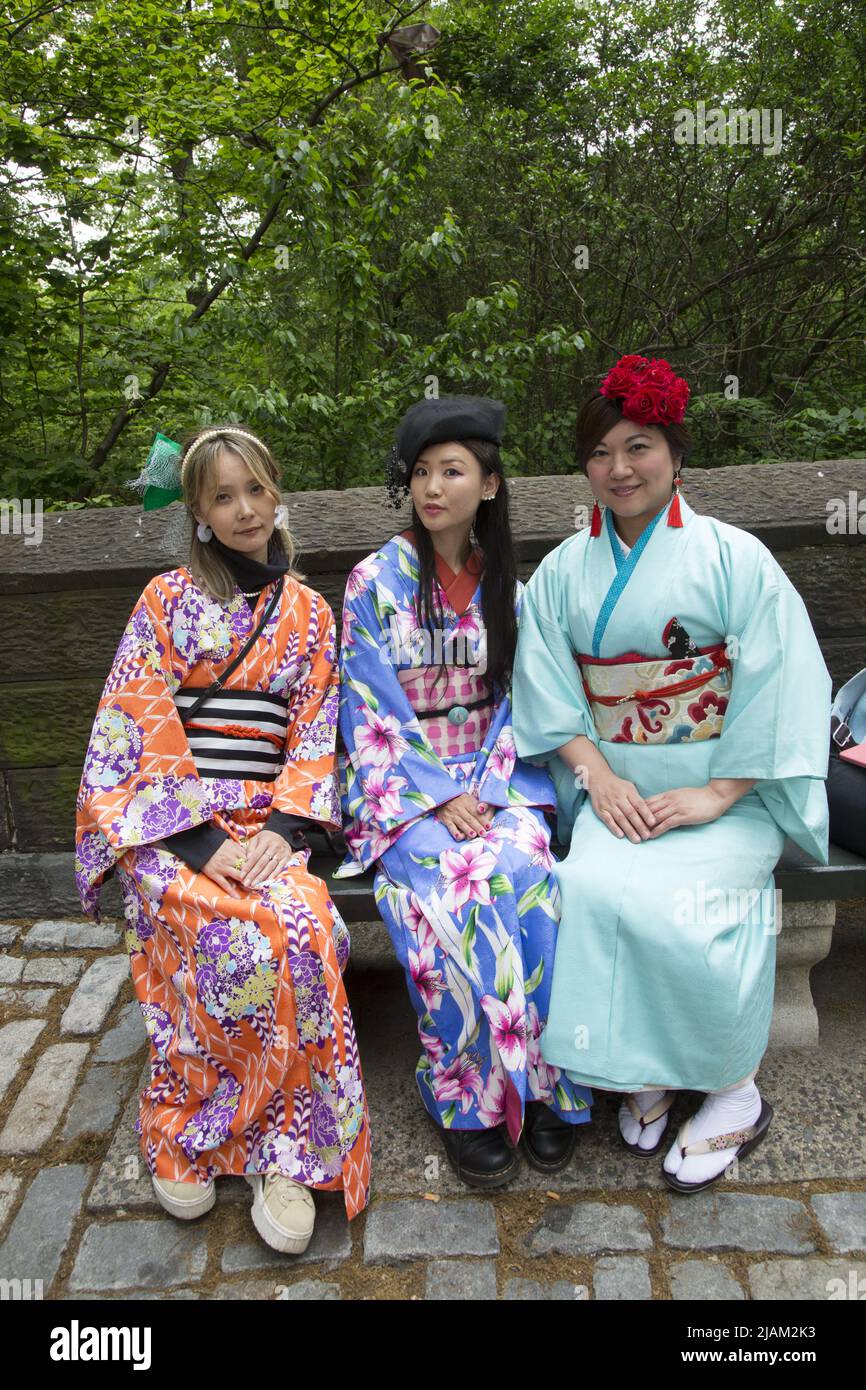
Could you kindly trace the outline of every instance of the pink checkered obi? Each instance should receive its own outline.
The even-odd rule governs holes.
[[[477,673],[475,668],[448,665],[445,680],[440,675],[440,667],[436,666],[401,669],[396,674],[428,740],[440,758],[465,756],[477,753],[483,745],[492,718],[494,703],[486,677]]]

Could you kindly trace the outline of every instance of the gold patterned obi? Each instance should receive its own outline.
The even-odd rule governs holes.
[[[700,650],[696,656],[649,658],[633,652],[617,658],[597,658],[580,653],[576,657],[589,703],[600,740],[623,743],[677,743],[720,737],[731,688],[732,670],[723,644]]]

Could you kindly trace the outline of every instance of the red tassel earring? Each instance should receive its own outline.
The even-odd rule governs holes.
[[[667,521],[667,526],[671,527],[682,528],[683,525],[680,506],[680,492],[681,480],[679,474],[676,474],[673,481],[674,485],[674,495],[669,508],[669,513]]]
[[[591,520],[590,533],[591,537],[597,537],[601,532],[601,526],[602,518],[601,511],[597,502],[595,501]]]

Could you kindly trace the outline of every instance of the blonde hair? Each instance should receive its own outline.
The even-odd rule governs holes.
[[[207,511],[217,489],[217,466],[222,449],[231,449],[246,465],[253,476],[275,500],[278,506],[281,501],[281,477],[278,465],[267,446],[243,426],[211,425],[197,431],[185,440],[180,467],[184,501],[192,523],[189,568],[197,584],[206,589],[221,602],[230,602],[235,590],[235,579],[228,567],[208,542],[200,541],[197,534],[197,516]],[[304,576],[293,567],[297,547],[287,526],[275,526],[271,543],[276,539],[288,562],[288,574],[299,581]]]

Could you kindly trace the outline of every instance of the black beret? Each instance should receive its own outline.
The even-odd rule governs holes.
[[[498,445],[502,442],[506,412],[505,404],[492,398],[466,395],[456,395],[421,400],[409,407],[397,428],[395,443],[388,466],[389,491],[396,503],[395,493],[408,485],[409,476],[419,454],[430,444],[467,439],[482,439]]]

